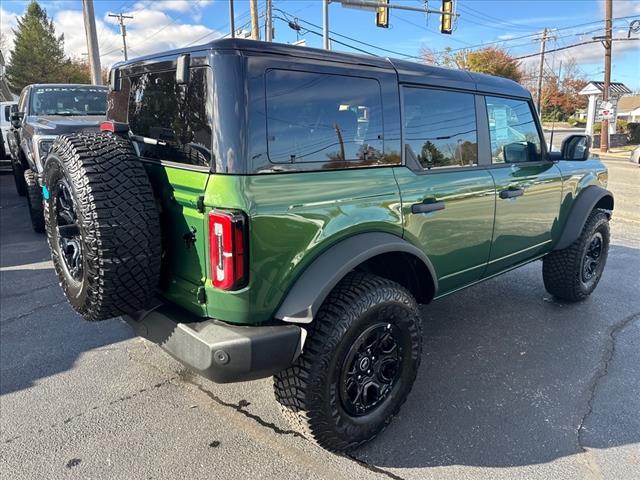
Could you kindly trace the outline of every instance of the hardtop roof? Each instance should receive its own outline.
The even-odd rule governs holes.
[[[178,56],[182,54],[207,50],[232,50],[241,52],[298,57],[322,61],[364,65],[397,71],[399,83],[406,83],[457,88],[527,98],[531,98],[529,91],[516,82],[509,79],[467,71],[434,66],[403,60],[359,54],[346,53],[279,43],[258,41],[247,39],[227,38],[212,41],[206,44],[198,45],[140,57],[114,65],[114,67],[127,66],[156,59],[160,60]]]
[[[76,84],[54,83],[38,83],[34,84],[27,85],[31,88],[38,87],[83,87],[94,88],[101,88],[105,89],[109,88],[105,85],[81,84]]]

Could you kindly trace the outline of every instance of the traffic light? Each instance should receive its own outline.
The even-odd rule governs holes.
[[[440,29],[441,33],[446,34],[451,34],[453,25],[453,0],[442,0],[442,6],[441,10],[443,13],[441,14]]]
[[[376,7],[376,27],[389,28],[389,9],[386,7]],[[381,0],[380,4],[381,3],[389,4],[389,0]]]

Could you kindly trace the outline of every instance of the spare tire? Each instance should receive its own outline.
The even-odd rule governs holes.
[[[150,307],[159,282],[161,261],[161,235],[159,214],[150,182],[144,167],[128,140],[106,133],[79,133],[57,137],[48,155],[44,170],[44,213],[47,236],[55,269],[66,297],[75,310],[87,320],[98,321],[134,312]]]

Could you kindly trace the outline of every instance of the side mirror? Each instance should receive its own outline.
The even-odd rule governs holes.
[[[591,137],[587,135],[570,135],[562,141],[561,152],[561,158],[564,160],[578,160],[580,161],[588,159],[590,155]]]
[[[20,128],[21,126],[22,120],[24,117],[24,112],[19,112],[15,111],[10,114],[10,121],[11,125],[15,128]]]

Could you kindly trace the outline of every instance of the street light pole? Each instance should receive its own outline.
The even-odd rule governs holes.
[[[272,0],[266,0],[265,29],[265,41],[269,42],[273,42],[273,37],[272,14]]]
[[[612,0],[605,0],[605,38],[604,42],[605,52],[605,68],[604,75],[603,98],[603,103],[608,102],[609,98],[610,81],[611,73],[611,59],[612,37]],[[601,125],[600,150],[602,153],[606,153],[609,148],[609,120],[603,117]]]
[[[326,50],[330,50],[329,31],[329,0],[322,0],[323,2],[323,48]]]
[[[538,77],[537,91],[536,100],[536,106],[539,116],[542,117],[541,107],[542,89],[543,82],[544,64],[544,60],[546,44],[547,36],[547,28],[545,28],[542,35],[541,39],[540,54],[540,59]]]
[[[250,4],[251,26],[252,24],[251,33],[251,38],[254,40],[260,40],[260,33],[258,17],[258,11],[257,0],[250,0]]]
[[[102,84],[100,59],[93,5],[93,0],[83,0],[83,15],[89,60],[92,84],[97,85],[101,85]]]
[[[230,36],[231,38],[235,38],[235,26],[234,5],[234,0],[229,0],[229,12],[230,32]]]
[[[123,48],[124,60],[127,61],[128,59],[128,54],[126,40],[126,27],[124,23],[124,19],[133,19],[133,17],[124,15],[121,13],[117,14],[108,14],[109,17],[117,18],[119,22],[120,26],[123,44]]]

